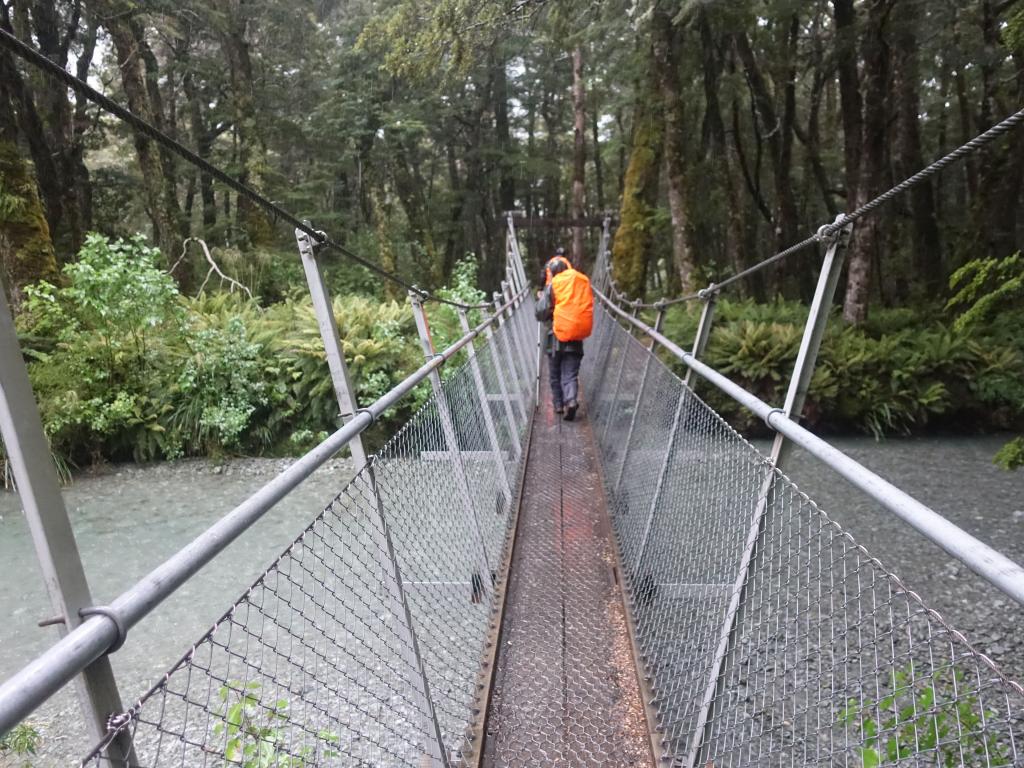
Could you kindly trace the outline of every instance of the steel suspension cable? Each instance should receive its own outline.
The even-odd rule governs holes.
[[[1021,109],[946,155],[880,195],[851,212],[838,216],[834,222],[823,226],[813,235],[738,273],[696,292],[670,299],[665,298],[653,303],[644,302],[625,296],[611,280],[610,287],[612,299],[635,308],[658,309],[706,297],[709,292],[716,292],[796,253],[812,245],[829,239],[845,227],[863,218],[893,199],[981,149],[1012,130],[1024,122],[1024,109]]]
[[[208,175],[229,187],[277,219],[284,221],[311,237],[318,245],[335,251],[379,276],[418,294],[425,300],[463,309],[488,309],[490,304],[466,304],[444,298],[420,288],[413,283],[379,266],[368,259],[352,251],[323,232],[315,229],[278,204],[270,200],[249,186],[214,165],[134,113],[111,99],[19,39],[9,31],[0,27],[0,42],[12,53],[31,65],[53,77],[115,117],[131,126],[133,130],[151,139]]]

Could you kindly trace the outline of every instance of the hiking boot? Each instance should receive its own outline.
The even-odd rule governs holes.
[[[573,421],[575,417],[578,407],[578,402],[574,400],[569,403],[565,406],[564,420],[569,421]]]
[[[554,406],[554,413],[558,415],[562,415],[564,412],[564,408],[563,406],[559,404]]]

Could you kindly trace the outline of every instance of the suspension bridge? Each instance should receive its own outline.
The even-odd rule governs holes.
[[[201,166],[294,226],[344,426],[106,606],[93,604],[6,302],[0,299],[0,425],[62,635],[61,640],[0,686],[0,734],[8,731],[66,685],[75,683],[92,740],[79,747],[83,765],[402,766],[687,766],[836,765],[1006,766],[1021,764],[1024,690],[904,583],[792,483],[784,472],[789,451],[796,445],[1016,601],[1024,604],[1024,569],[798,425],[852,226],[892,197],[1024,121],[1023,111],[881,197],[756,268],[762,268],[803,247],[824,246],[821,273],[785,403],[768,404],[701,362],[720,291],[743,274],[685,298],[702,304],[700,327],[688,350],[661,332],[666,300],[649,306],[658,314],[652,327],[638,316],[642,303],[622,296],[610,276],[610,222],[605,221],[593,274],[596,327],[583,359],[581,420],[558,420],[540,389],[544,360],[528,270],[511,214],[508,219],[506,279],[491,305],[456,305],[465,335],[446,350],[434,348],[428,311],[438,298],[372,266],[407,287],[424,355],[424,365],[373,404],[356,402],[318,259],[325,248],[345,248],[225,174]],[[108,657],[132,639],[131,630],[319,467],[347,447],[359,471],[309,522],[201,638],[182,638],[181,658],[145,691],[120,691]],[[761,452],[728,425],[700,396],[713,386],[763,420],[776,436],[770,451]],[[382,414],[427,380],[433,396],[377,453],[368,456],[360,436]],[[7,37],[3,44],[170,148],[174,141]],[[205,164],[178,145],[182,158]]]

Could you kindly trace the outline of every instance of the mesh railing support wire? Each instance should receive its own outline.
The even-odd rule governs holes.
[[[664,764],[676,766],[887,765],[944,766],[1011,766],[1023,762],[1024,691],[802,492],[765,456],[745,440],[621,324],[643,325],[601,301],[595,312],[595,333],[581,375],[602,463],[641,673],[650,683],[650,703]],[[660,335],[647,334],[677,357],[692,357]],[[793,422],[773,415],[768,421],[778,429]]]
[[[109,739],[128,734],[142,765],[234,765],[449,766],[469,758],[479,747],[469,735],[480,717],[481,675],[497,604],[493,578],[509,547],[514,516],[512,491],[505,477],[518,478],[528,424],[509,418],[516,396],[532,411],[533,370],[507,375],[501,347],[518,332],[517,314],[532,313],[533,299],[524,292],[513,298],[523,304],[481,343],[482,332],[464,364],[441,377],[432,367],[433,395],[245,593],[151,690],[113,721]],[[101,743],[82,762],[98,766],[108,763]]]

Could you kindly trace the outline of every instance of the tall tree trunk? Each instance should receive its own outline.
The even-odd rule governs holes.
[[[249,17],[252,6],[251,0],[229,0],[226,16],[229,25],[221,32],[222,46],[228,60],[235,131],[238,142],[238,163],[239,180],[259,191],[263,191],[266,159],[266,147],[260,130],[256,107],[255,86],[247,36]],[[236,214],[239,226],[245,231],[251,246],[269,243],[273,236],[272,225],[268,215],[247,198],[239,195],[236,206]]]
[[[632,296],[642,296],[646,287],[647,269],[652,240],[649,220],[657,195],[664,143],[664,129],[660,100],[659,74],[654,64],[654,53],[651,49],[648,54],[651,65],[646,76],[637,89],[629,163],[625,173],[620,216],[620,223],[613,246],[613,272],[621,290]]]
[[[1017,217],[1021,186],[1021,141],[1017,137],[998,141],[984,148],[980,153],[978,173],[978,193],[974,225],[990,257],[1002,258],[1017,250]],[[1021,77],[1018,69],[1016,73],[1017,88],[1010,92],[1011,98],[1007,99],[1007,83],[1003,81],[1000,66],[1005,47],[1003,43],[999,5],[995,0],[981,0],[981,31],[986,52],[981,61],[981,100],[976,127],[979,132],[985,131],[995,123],[996,117],[1016,109],[1022,94],[1020,87]],[[1014,63],[1019,67],[1024,56],[1024,51],[1015,51]]]
[[[659,89],[664,111],[664,149],[672,227],[673,263],[679,282],[679,288],[687,294],[695,288],[695,258],[689,242],[689,217],[686,184],[686,169],[684,125],[684,109],[679,78],[679,46],[676,32],[669,14],[663,10],[656,10],[652,19],[652,41],[653,63],[659,74]]]
[[[145,46],[143,27],[133,18],[134,4],[128,0],[107,0],[102,4],[104,25],[109,33],[117,54],[122,83],[130,109],[142,119],[155,125],[160,122],[151,101],[144,61],[141,52]],[[143,134],[135,133],[134,142],[141,172],[146,207],[153,225],[154,237],[165,257],[170,259],[179,247],[177,201],[169,195],[170,185],[165,178],[165,171],[157,145]]]
[[[427,185],[421,173],[419,158],[413,154],[414,149],[406,145],[407,137],[400,134],[390,136],[387,146],[395,191],[408,220],[414,246],[420,251],[417,255],[421,274],[427,275],[430,282],[435,285],[443,283],[450,275],[452,264],[444,264],[437,258],[429,214],[429,203],[426,196]]]
[[[45,76],[39,75],[34,90],[42,119],[46,127],[46,139],[58,178],[61,198],[59,222],[51,222],[51,233],[61,250],[72,254],[77,252],[91,223],[91,197],[88,192],[88,173],[84,164],[84,138],[66,89],[55,87]],[[81,8],[78,3],[71,8],[67,31],[61,29],[62,21],[53,0],[35,0],[31,4],[32,29],[40,50],[47,58],[63,67],[67,68],[69,45],[78,36],[81,23]],[[85,25],[82,54],[78,59],[76,74],[80,77],[87,76],[96,37],[95,22]]]
[[[787,247],[795,240],[796,222],[796,207],[791,180],[793,123],[795,118],[795,87],[791,70],[793,63],[787,65],[786,81],[783,86],[783,113],[779,115],[775,106],[775,100],[760,68],[745,32],[734,33],[735,47],[747,79],[758,118],[767,131],[766,137],[772,165],[775,193],[775,206],[774,217],[777,250]],[[792,33],[796,21],[795,17],[789,28]]]
[[[858,63],[857,28],[854,0],[833,0],[836,35],[836,57],[840,94],[840,105],[844,139],[844,159],[846,198],[848,206],[853,206],[857,195],[861,162],[863,111]]]
[[[574,132],[572,215],[573,219],[582,219],[585,214],[585,176],[586,158],[585,135],[586,131],[585,88],[583,76],[583,53],[581,45],[577,45],[572,52]],[[584,226],[578,225],[573,228],[572,261],[574,265],[583,266],[584,256]]]
[[[868,10],[868,16],[862,44],[864,91],[863,133],[860,154],[861,165],[857,185],[856,207],[860,207],[881,192],[885,177],[885,156],[887,117],[885,99],[888,86],[888,49],[884,37],[885,25],[893,0],[872,0]],[[858,223],[851,250],[843,317],[848,323],[859,324],[867,320],[873,268],[880,239],[878,216],[869,216]]]
[[[615,119],[617,130],[619,135],[617,181],[617,194],[620,199],[624,193],[626,169],[627,167],[627,132],[623,116],[623,110],[620,105],[616,110]]]
[[[604,187],[605,181],[604,165],[601,152],[599,129],[599,116],[596,108],[593,104],[590,111],[591,125],[591,141],[593,149],[594,160],[595,182],[596,202],[598,211],[603,214],[606,210],[606,203]]]
[[[707,8],[702,7],[697,15],[701,42],[701,56],[705,101],[705,107],[702,125],[702,143],[705,160],[710,161],[714,183],[722,190],[726,203],[723,243],[724,261],[735,273],[743,269],[741,247],[743,240],[743,219],[725,127],[720,100],[720,87],[723,62],[717,48],[722,36],[714,34]]]
[[[907,178],[925,165],[919,123],[920,105],[916,29],[918,20],[911,7],[897,3],[896,12],[902,15],[895,20],[894,100],[897,110],[898,151],[899,173],[902,178]],[[915,269],[926,296],[935,296],[943,284],[942,257],[933,188],[929,181],[915,186],[910,192],[910,205],[913,217],[913,249]]]
[[[209,160],[216,137],[223,131],[225,127],[212,127],[208,125],[203,109],[199,88],[195,83],[193,74],[189,72],[183,77],[183,86],[188,102],[190,130],[197,154],[204,159]],[[216,224],[217,216],[216,203],[214,197],[212,178],[208,174],[199,173],[199,186],[202,205],[202,222],[204,231],[207,237]]]
[[[493,90],[495,125],[500,154],[499,165],[500,169],[499,190],[499,199],[502,212],[512,211],[515,207],[515,179],[513,174],[514,160],[514,153],[509,120],[509,90],[506,63],[503,59],[494,66],[494,86]]]
[[[386,190],[371,181],[368,185],[368,195],[372,209],[379,250],[379,261],[382,268],[389,272],[395,273],[399,270],[390,231],[391,209]],[[393,301],[404,301],[405,297],[400,287],[391,280],[384,280],[383,287],[386,298]]]
[[[459,168],[459,163],[453,138],[453,134],[449,133],[445,146],[446,164],[448,174],[451,197],[449,208],[449,216],[448,233],[445,246],[444,264],[454,264],[456,260],[456,254],[464,248],[465,238],[465,233],[463,225],[463,211],[465,203],[465,192]]]
[[[0,78],[0,280],[9,299],[17,306],[22,286],[42,279],[55,280],[57,276],[57,266],[53,244],[31,164],[22,158],[16,143],[18,132],[14,116],[15,111],[8,79]],[[0,60],[0,73],[5,69]]]
[[[544,175],[542,196],[543,204],[541,215],[550,218],[557,218],[561,211],[561,180],[559,172],[557,137],[561,134],[562,126],[558,118],[559,106],[556,95],[545,86],[541,107],[541,116],[544,123],[545,137],[545,157],[549,171]],[[545,261],[553,253],[552,230],[545,228],[543,232],[542,249],[545,254]]]

